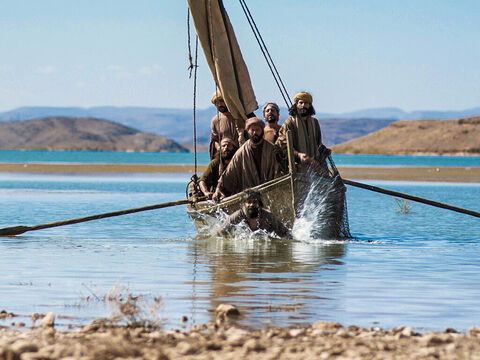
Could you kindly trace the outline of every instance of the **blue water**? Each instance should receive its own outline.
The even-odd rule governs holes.
[[[0,150],[0,162],[17,163],[117,163],[162,164],[194,164],[194,153],[181,153],[117,152],[73,151],[30,151],[8,150]],[[480,157],[442,156],[404,156],[382,155],[334,155],[333,158],[337,165],[342,166],[457,166],[461,167],[474,166],[480,166]],[[197,158],[198,164],[208,164],[209,158],[208,153],[198,153]]]
[[[166,328],[180,328],[213,320],[212,309],[222,302],[236,304],[244,315],[239,321],[243,325],[259,328],[269,324],[285,326],[323,321],[337,321],[344,325],[377,326],[385,328],[411,326],[420,331],[441,330],[447,327],[464,330],[480,323],[480,220],[476,218],[411,202],[408,214],[398,212],[396,202],[390,197],[349,186],[347,193],[350,225],[355,240],[335,242],[300,238],[293,241],[259,238],[231,240],[209,237],[199,237],[183,206],[162,209],[27,233],[14,237],[0,237],[0,309],[15,313],[18,317],[0,321],[0,326],[22,321],[30,325],[29,314],[53,311],[57,316],[58,326],[79,326],[99,317],[109,317],[114,308],[100,299],[115,286],[127,289],[129,293],[142,296],[147,302],[154,297],[161,297],[163,305],[158,314]],[[0,174],[0,226],[31,225],[169,201],[183,199],[189,174],[116,175],[104,176]],[[372,182],[375,185],[479,211],[480,184]],[[186,323],[181,322],[182,315],[189,317]]]

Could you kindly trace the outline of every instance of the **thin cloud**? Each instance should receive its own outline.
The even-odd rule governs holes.
[[[44,74],[52,74],[56,72],[56,67],[51,65],[47,65],[37,68],[37,73]]]
[[[118,65],[108,65],[106,68],[107,71],[112,74],[115,78],[124,79],[130,79],[134,77],[134,74],[125,70],[122,66]]]
[[[108,65],[106,68],[107,71],[113,72],[117,72],[124,71],[122,66],[118,65]]]
[[[152,75],[158,73],[162,71],[162,67],[161,66],[157,64],[152,64],[154,65],[146,66],[142,67],[139,71],[139,75]]]

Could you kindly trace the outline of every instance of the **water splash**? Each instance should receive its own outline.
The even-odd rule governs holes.
[[[347,237],[349,237],[348,222],[344,213],[345,192],[345,187],[339,177],[332,179],[315,176],[312,172],[308,176],[311,184],[309,188],[302,206],[299,211],[292,229],[293,238],[301,241],[310,240],[343,240]]]

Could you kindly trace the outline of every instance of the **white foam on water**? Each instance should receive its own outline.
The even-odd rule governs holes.
[[[332,234],[338,233],[339,222],[344,219],[337,219],[338,204],[335,203],[339,198],[338,194],[339,188],[333,181],[311,176],[311,184],[306,197],[292,228],[292,234],[295,239],[300,241],[321,240],[343,240],[332,238]]]

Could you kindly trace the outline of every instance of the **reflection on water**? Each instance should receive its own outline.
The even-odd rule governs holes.
[[[110,310],[104,303],[81,301],[93,292],[98,296],[105,294],[118,282],[129,287],[132,294],[161,298],[164,306],[160,313],[167,329],[207,322],[213,318],[212,310],[221,302],[233,304],[243,310],[242,324],[251,326],[304,324],[319,321],[335,321],[348,325],[391,327],[410,326],[420,330],[442,330],[447,327],[463,330],[479,324],[480,272],[480,221],[476,218],[414,203],[408,214],[398,213],[395,201],[389,197],[350,187],[347,193],[352,240],[329,242],[298,237],[296,241],[272,239],[262,233],[248,234],[230,240],[210,236],[196,237],[197,231],[182,206],[27,233],[14,238],[0,238],[0,309],[19,314],[24,317],[0,320],[0,325],[8,325],[13,321],[22,321],[30,326],[29,314],[53,311],[58,317],[58,327],[89,323],[93,318],[110,316]],[[0,177],[0,221],[4,227],[22,224],[29,225],[183,199],[186,179],[180,179],[156,174],[144,178],[126,175],[121,177],[30,176],[18,174]],[[480,186],[459,184],[386,183],[379,186],[479,211]],[[182,315],[187,315],[190,321],[182,323]]]
[[[211,309],[224,302],[235,303],[244,313],[248,314],[248,322],[261,324],[272,323],[287,325],[293,324],[307,314],[316,313],[324,306],[330,307],[327,300],[334,295],[335,289],[341,282],[337,280],[332,281],[322,278],[322,270],[328,271],[332,267],[337,267],[343,264],[341,260],[345,252],[344,244],[340,242],[322,243],[315,246],[290,240],[272,239],[264,235],[252,234],[249,238],[232,238],[228,239],[216,237],[198,238],[188,246],[188,254],[193,264],[207,264],[210,275],[210,287],[208,299]]]

